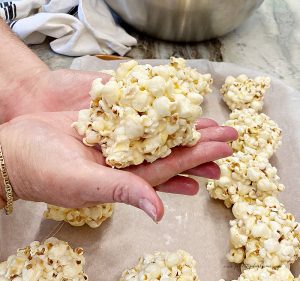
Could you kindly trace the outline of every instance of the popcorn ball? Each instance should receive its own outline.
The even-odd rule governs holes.
[[[192,256],[183,250],[179,250],[173,253],[165,252],[156,252],[153,254],[147,254],[140,258],[138,265],[131,269],[124,271],[119,281],[140,281],[144,280],[151,281],[199,281],[195,267],[196,263]]]
[[[244,257],[243,261],[245,268],[258,267],[269,267],[276,268],[284,265],[288,266],[296,260],[299,256],[300,228],[293,215],[286,212],[283,205],[279,202],[277,198],[269,196],[262,201],[258,200],[253,204],[245,202],[239,202],[235,204],[232,209],[235,220],[230,221],[230,241],[233,250],[227,256],[228,260],[232,262],[236,262],[233,253],[239,250]],[[238,263],[242,262],[241,258]]]
[[[257,77],[253,79],[248,78],[246,75],[242,74],[237,77],[228,76],[225,81],[225,83],[220,90],[220,92],[223,96],[223,99],[227,105],[231,109],[229,110],[240,109],[251,108],[258,112],[262,110],[263,106],[264,95],[270,86],[271,80],[269,77]]]
[[[254,268],[245,270],[240,276],[237,280],[232,280],[235,281],[299,281],[299,278],[295,278],[288,268],[285,266],[283,266],[277,269],[273,269],[269,267],[261,268]],[[224,281],[223,278],[222,280],[218,280],[220,281]]]
[[[233,127],[237,130],[239,135],[238,139],[232,142],[231,146],[235,152],[240,151],[250,154],[256,155],[260,154],[264,154],[268,158],[270,158],[281,144],[282,132],[278,125],[266,115],[262,113],[256,113],[254,109],[244,109],[242,110],[234,110],[230,115],[230,120],[226,121],[224,125]]]
[[[22,249],[18,249],[16,254],[11,256],[5,261],[0,264],[0,281],[49,281],[79,281],[88,280],[88,276],[84,273],[83,268],[85,261],[83,254],[83,250],[80,248],[72,249],[67,243],[52,237],[48,239],[43,243],[37,242],[38,241],[33,242],[28,246]]]
[[[92,207],[80,208],[67,208],[59,207],[52,205],[47,205],[47,211],[45,211],[44,216],[47,219],[58,221],[64,221],[74,226],[81,226],[85,224],[93,228],[97,228],[107,219],[112,216],[113,210],[113,204],[107,203],[108,204],[103,204]]]
[[[215,199],[223,200],[225,205],[229,208],[235,203],[240,201],[251,202],[255,202],[256,199],[262,200],[269,196],[277,196],[279,192],[284,191],[284,185],[279,182],[280,178],[277,174],[277,169],[270,164],[267,158],[261,155],[257,155],[255,156],[241,152],[237,152],[230,157],[224,158],[215,162],[219,165],[221,172],[220,180],[209,180],[207,184],[207,189],[211,197]]]
[[[113,167],[120,168],[140,164],[145,161],[151,162],[169,155],[173,147],[181,145],[186,146],[194,146],[200,138],[200,133],[195,130],[195,122],[202,113],[201,104],[203,100],[203,96],[211,91],[210,87],[212,80],[209,74],[202,75],[194,69],[186,67],[184,59],[176,58],[171,58],[169,65],[158,66],[140,65],[135,61],[129,61],[121,64],[107,84],[102,84],[101,78],[94,80],[90,93],[91,101],[90,109],[80,110],[78,120],[73,125],[80,135],[84,136],[83,142],[88,146],[100,145],[107,164]]]

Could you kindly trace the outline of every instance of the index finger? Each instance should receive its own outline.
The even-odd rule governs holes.
[[[185,171],[198,166],[204,163],[212,161],[232,155],[232,150],[229,145],[223,142],[212,141],[210,142],[200,142],[193,147],[177,147],[173,149],[171,154],[167,158],[159,159],[154,162],[150,164],[146,163],[133,167],[127,169],[143,178],[152,185],[156,186],[165,182],[174,176],[179,174]]]

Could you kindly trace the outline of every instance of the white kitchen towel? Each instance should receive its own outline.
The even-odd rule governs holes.
[[[58,53],[71,56],[81,56],[91,54],[109,54],[116,53],[122,56],[126,54],[137,41],[115,22],[110,10],[103,0],[31,0],[5,1],[0,1],[0,17],[4,19],[10,26],[13,31],[27,44],[38,44],[43,42],[47,36],[55,38],[50,44],[51,48]]]

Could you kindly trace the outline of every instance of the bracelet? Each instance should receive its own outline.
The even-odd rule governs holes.
[[[13,212],[13,189],[11,184],[9,178],[5,164],[5,162],[2,150],[1,143],[0,146],[0,170],[3,180],[4,184],[4,188],[6,196],[6,201],[5,212],[7,216]]]

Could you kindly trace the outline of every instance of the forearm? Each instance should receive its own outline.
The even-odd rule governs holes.
[[[11,32],[4,21],[0,19],[0,86],[1,84],[0,93],[0,124],[9,120],[13,117],[16,116],[18,111],[22,109],[27,104],[32,101],[32,97],[27,97],[30,92],[30,87],[33,87],[34,77],[40,73],[48,70],[47,65],[42,62],[32,51]]]

